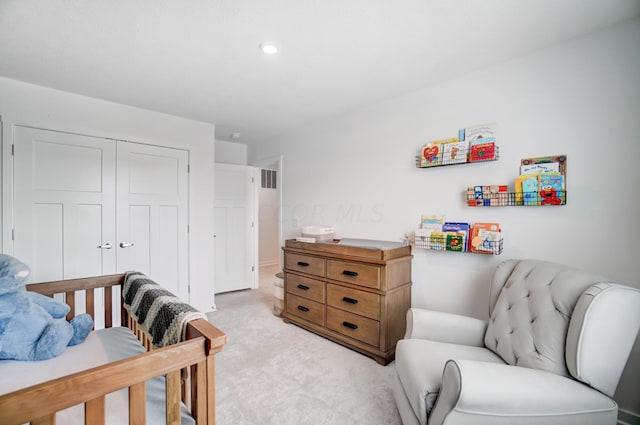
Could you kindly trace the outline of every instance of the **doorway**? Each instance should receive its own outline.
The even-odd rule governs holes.
[[[255,288],[257,283],[255,264],[256,241],[255,232],[255,170],[252,166],[217,163],[215,167],[215,194],[214,198],[215,206],[214,210],[215,222],[215,294]]]
[[[281,247],[283,243],[281,226],[282,218],[281,212],[282,196],[282,156],[255,162],[254,166],[260,169],[258,187],[258,215],[259,219],[258,246],[259,251],[258,260],[261,276],[270,276],[270,281],[273,282],[273,275],[282,269]],[[267,279],[261,278],[260,285]]]

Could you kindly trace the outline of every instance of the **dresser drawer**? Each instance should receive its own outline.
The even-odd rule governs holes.
[[[373,320],[331,307],[327,307],[327,328],[344,335],[374,346],[379,346],[379,334],[380,326],[378,321]]]
[[[325,259],[323,258],[299,254],[287,253],[285,255],[285,268],[290,270],[297,271],[323,277],[325,276]]]
[[[331,260],[327,260],[327,278],[335,280],[378,289],[380,288],[380,267],[376,266],[344,261]]]
[[[301,318],[314,323],[320,326],[324,326],[324,305],[289,293],[286,296],[286,309],[287,313]]]
[[[325,283],[311,278],[296,275],[288,273],[286,273],[285,283],[287,292],[299,296],[316,301],[320,303],[325,303]]]
[[[341,309],[349,312],[368,317],[375,320],[379,320],[380,302],[380,297],[379,295],[347,288],[337,285],[331,284],[327,284],[327,305]]]

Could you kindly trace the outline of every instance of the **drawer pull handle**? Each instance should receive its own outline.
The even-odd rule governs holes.
[[[298,284],[297,287],[298,288],[302,290],[306,291],[310,289],[308,286],[302,284]]]
[[[299,310],[304,312],[308,312],[310,308],[300,305],[296,308]]]
[[[342,300],[347,303],[353,304],[357,304],[358,302],[358,300],[351,298],[347,297],[343,297],[343,299]]]
[[[345,270],[343,271],[343,275],[351,276],[354,277],[358,276],[358,273],[353,271]]]
[[[344,325],[342,326],[355,330],[359,327],[358,326],[352,323],[345,321],[342,324]]]
[[[301,267],[308,267],[309,265],[309,263],[304,262],[300,261],[296,263],[298,264],[297,265]]]

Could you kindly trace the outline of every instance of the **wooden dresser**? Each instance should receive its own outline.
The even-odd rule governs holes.
[[[344,239],[339,242],[309,243],[287,240],[284,249],[285,290],[284,299],[285,308],[283,316],[285,322],[292,323],[374,358],[379,363],[385,365],[394,359],[396,342],[404,336],[407,312],[411,304],[411,247],[389,242]]]

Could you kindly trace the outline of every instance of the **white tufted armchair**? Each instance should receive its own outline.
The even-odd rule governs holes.
[[[490,289],[488,322],[464,316],[413,308],[407,313],[407,332],[396,348],[396,375],[394,394],[404,425],[455,425],[543,424],[614,425],[617,420],[617,404],[611,400],[640,327],[640,290],[610,283],[600,277],[554,263],[532,260],[507,260],[498,266],[493,276]]]

